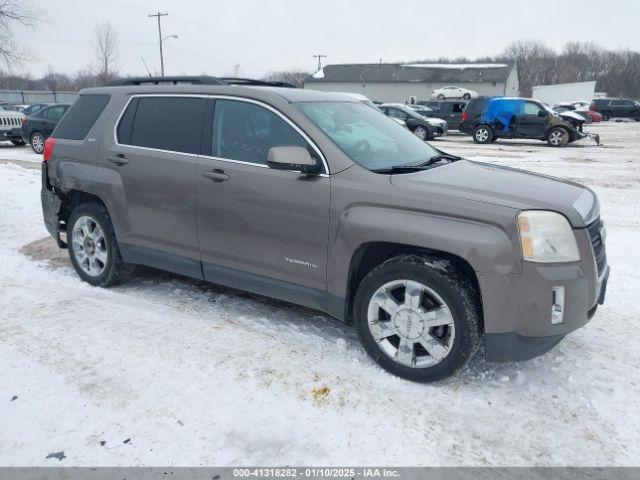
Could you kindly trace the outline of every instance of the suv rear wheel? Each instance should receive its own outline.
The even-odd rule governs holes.
[[[71,261],[76,271],[81,278],[91,285],[105,287],[115,284],[123,280],[131,271],[133,266],[123,263],[108,212],[103,206],[96,203],[87,203],[80,205],[73,210],[67,222],[67,242]]]
[[[480,317],[477,296],[469,281],[446,261],[426,256],[402,255],[386,261],[370,272],[361,283],[356,294],[354,305],[354,319],[360,340],[368,354],[385,370],[409,380],[420,382],[436,381],[450,376],[463,366],[477,351],[480,335]]]
[[[569,142],[569,132],[565,129],[561,127],[554,127],[549,133],[547,139],[548,145],[555,147],[562,147],[566,146]]]
[[[603,112],[602,115],[602,120],[605,121],[609,121],[610,119],[610,114],[607,112]]]
[[[30,138],[30,144],[34,152],[38,154],[42,154],[44,150],[45,139],[43,134],[39,132],[34,132]]]
[[[490,143],[494,136],[491,128],[486,125],[478,125],[473,131],[472,135],[475,142],[479,144],[483,144]]]

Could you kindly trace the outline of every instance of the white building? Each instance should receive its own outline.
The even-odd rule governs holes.
[[[360,93],[375,101],[386,102],[406,102],[413,96],[419,100],[429,98],[433,90],[446,86],[454,85],[477,91],[480,95],[497,96],[519,96],[518,74],[515,64],[501,63],[497,64],[477,63],[453,64],[390,64],[378,63],[376,64],[354,64],[328,65],[306,79],[304,88],[317,90]]]

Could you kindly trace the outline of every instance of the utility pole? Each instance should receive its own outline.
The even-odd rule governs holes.
[[[313,55],[313,57],[318,59],[318,70],[319,72],[322,68],[322,58],[327,58],[327,55],[321,54],[315,54],[317,55]]]
[[[159,44],[160,56],[161,72],[161,76],[164,77],[164,71],[163,48],[163,41],[161,27],[161,16],[168,16],[168,13],[162,13],[158,11],[156,14],[149,14],[148,17],[157,17],[158,32]]]

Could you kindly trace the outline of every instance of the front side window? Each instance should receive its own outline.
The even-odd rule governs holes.
[[[419,139],[407,129],[380,113],[359,103],[347,102],[298,102],[295,106],[350,158],[363,167],[370,170],[383,170],[397,166],[425,162],[440,152],[425,142]]]
[[[537,115],[541,108],[540,106],[532,102],[525,102],[524,109],[524,114],[527,115]]]
[[[141,97],[132,101],[123,115],[118,128],[118,141],[123,144],[140,147],[184,153],[199,154],[199,140],[202,129],[206,99],[190,97]]]
[[[280,146],[298,146],[307,148],[312,156],[317,156],[302,136],[290,125],[274,112],[253,103],[231,100],[216,100],[215,104],[212,143],[212,153],[214,157],[265,165],[270,148]],[[362,106],[373,111],[369,106]]]

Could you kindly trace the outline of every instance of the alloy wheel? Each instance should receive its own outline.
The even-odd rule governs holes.
[[[401,279],[389,282],[379,288],[370,299],[368,307],[367,318],[369,330],[381,350],[389,357],[401,365],[413,368],[426,368],[438,364],[448,356],[452,349],[455,336],[455,328],[453,316],[445,301],[432,289],[417,281]]]
[[[41,154],[44,150],[44,142],[45,142],[44,138],[41,134],[37,133],[32,136],[31,141],[31,145],[33,149],[36,153]]]
[[[562,131],[556,130],[550,133],[549,141],[552,145],[557,146],[563,144],[564,134]]]
[[[74,257],[79,267],[89,276],[96,277],[100,276],[105,270],[108,259],[108,251],[106,239],[103,231],[99,224],[91,217],[86,215],[78,218],[73,226],[71,234],[72,247]]]
[[[480,142],[484,142],[488,141],[489,137],[489,131],[485,128],[481,128],[476,131],[475,137],[476,135],[476,140]]]

